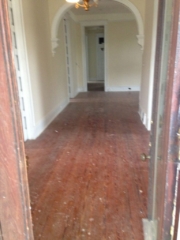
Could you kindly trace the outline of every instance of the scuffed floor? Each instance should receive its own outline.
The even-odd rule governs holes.
[[[29,179],[35,240],[139,240],[143,240],[142,219],[146,217],[147,213],[148,164],[148,162],[142,162],[140,156],[142,152],[148,153],[148,134],[141,122],[138,113],[138,93],[119,93],[89,92],[87,93],[80,93],[52,123],[44,132],[40,137],[33,141],[26,142],[26,152],[29,157]]]

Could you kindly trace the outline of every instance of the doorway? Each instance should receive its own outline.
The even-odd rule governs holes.
[[[86,55],[87,75],[87,90],[90,91],[104,91],[105,73],[105,66],[104,47],[105,41],[104,30],[104,26],[87,26],[89,27],[85,27],[85,39]]]
[[[8,181],[6,181],[6,182],[9,182],[11,180],[12,183],[12,180],[14,181],[14,176],[12,176],[13,178],[10,177],[9,174],[7,175],[8,178],[7,179],[8,179]],[[21,163],[21,168],[19,168],[20,170],[19,172],[21,173],[21,170],[22,170],[22,163],[20,161],[17,161],[17,164],[19,164],[18,167],[20,164]],[[11,143],[12,141],[9,141],[9,144],[6,144],[4,143],[4,146],[8,147],[7,146],[11,146]],[[16,158],[19,160],[20,159],[22,158],[19,157],[19,159],[18,159],[18,157],[19,155],[18,154],[16,155],[17,157]],[[7,171],[7,173],[11,173],[15,171]],[[19,143],[20,141],[16,140],[16,142],[15,142],[16,144]],[[6,113],[7,112],[7,110],[6,111],[2,111],[3,113]],[[8,131],[8,133],[14,132],[13,131]],[[9,151],[5,151],[6,154],[8,152],[9,153]],[[7,164],[8,167],[10,166],[10,164]],[[9,208],[9,206],[12,206],[12,205],[9,204],[8,207]],[[98,109],[102,111],[102,108]],[[10,119],[12,119],[12,115],[11,115],[11,118],[9,117]],[[19,148],[16,147],[16,149],[18,149],[19,152]],[[15,124],[14,125],[12,124],[12,126],[16,126]],[[94,122],[91,122],[91,125],[92,125],[92,123],[94,123]],[[22,185],[22,190],[24,185]],[[14,209],[18,209],[14,207]],[[20,224],[16,224],[16,225],[20,225]],[[7,46],[4,44],[4,46]],[[7,106],[10,106],[7,104]],[[7,136],[6,139],[8,139]],[[14,169],[17,169],[14,167]],[[134,203],[133,203],[133,206],[134,206]],[[18,218],[18,220],[21,218]],[[4,29],[6,29],[5,27]],[[14,102],[13,100],[12,102]],[[8,126],[10,126],[10,124]],[[2,124],[1,126],[3,126]],[[11,150],[11,148],[9,148]],[[28,208],[26,210],[30,208]],[[27,228],[29,230],[29,228]],[[16,232],[18,232],[17,230]],[[19,237],[18,239],[20,239]],[[3,21],[0,21],[3,22]],[[13,111],[16,112],[16,111]],[[113,134],[110,134],[113,135]],[[22,143],[21,146],[22,146]],[[5,178],[3,179],[4,180]],[[17,181],[18,184],[18,181]],[[16,201],[19,202],[19,201]],[[65,202],[66,205],[66,202]],[[13,209],[13,206],[12,209]],[[3,221],[4,221],[4,218]],[[7,42],[8,43],[8,41]],[[4,72],[6,72],[4,71]],[[9,115],[10,116],[10,114]],[[17,118],[18,119],[18,117]],[[12,164],[11,165],[12,166]],[[5,175],[5,176],[7,176]],[[15,194],[14,195],[15,196]],[[6,197],[5,198],[6,199]],[[27,204],[27,205],[29,205]],[[93,220],[91,219],[91,220]],[[26,222],[24,221],[24,222]],[[1,51],[2,52],[2,51]],[[6,51],[7,52],[7,51]],[[3,65],[3,64],[2,64]],[[5,105],[5,104],[4,104]],[[10,112],[10,111],[9,111]],[[7,114],[6,114],[7,115]],[[16,119],[15,119],[16,120]],[[126,119],[125,119],[126,120]],[[5,121],[4,121],[5,122]],[[5,125],[5,124],[4,124]],[[7,126],[7,125],[6,126]],[[135,134],[134,134],[135,135]],[[3,139],[3,138],[2,139]],[[9,138],[10,139],[10,138]],[[15,145],[15,144],[14,144]],[[4,149],[4,148],[3,148]],[[9,159],[9,158],[8,158]],[[3,165],[4,166],[4,165]],[[25,171],[24,171],[25,172]],[[90,172],[91,173],[91,172]],[[108,176],[109,177],[109,176]],[[4,182],[5,182],[5,181]],[[10,185],[10,184],[9,184]],[[12,184],[11,184],[12,185]],[[7,205],[7,204],[6,204]],[[25,206],[25,205],[24,205]],[[116,210],[116,209],[115,209]],[[17,215],[17,214],[16,214]],[[9,219],[8,219],[9,220]],[[18,221],[19,222],[19,221]],[[7,224],[8,225],[8,224]],[[24,228],[25,229],[25,228]],[[83,228],[84,229],[84,228]]]

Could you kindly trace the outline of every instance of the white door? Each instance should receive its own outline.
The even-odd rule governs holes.
[[[72,63],[73,59],[72,47],[71,40],[74,41],[71,38],[71,34],[70,29],[68,17],[66,18],[64,18],[64,33],[65,39],[66,57],[67,74],[68,84],[69,98],[74,98],[76,94],[75,88],[76,78],[76,73],[73,67],[74,65]],[[77,65],[76,66],[77,68]]]
[[[97,53],[97,80],[100,81],[98,80],[103,80],[104,82],[104,33],[99,33],[96,35],[96,39]]]
[[[20,106],[22,121],[24,137],[24,141],[28,139],[27,122],[27,110],[25,98],[25,94],[23,80],[24,80],[22,76],[22,67],[21,60],[22,60],[19,53],[20,49],[19,51],[18,37],[16,33],[15,19],[14,17],[13,4],[11,0],[9,0],[8,3],[9,9],[9,13],[11,28],[12,39],[13,45],[14,55],[15,63],[17,78],[19,96]]]

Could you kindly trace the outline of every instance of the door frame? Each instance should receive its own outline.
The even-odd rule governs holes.
[[[14,30],[16,34],[16,42],[17,46],[18,58],[20,69],[20,76],[22,80],[21,83],[21,87],[19,87],[19,95],[22,95],[24,100],[24,107],[25,111],[23,111],[22,117],[25,117],[24,122],[25,120],[24,127],[26,124],[26,130],[23,127],[23,131],[26,131],[25,138],[25,140],[34,138],[33,132],[35,124],[35,118],[34,114],[33,101],[30,77],[29,64],[28,59],[28,55],[26,43],[26,38],[24,22],[23,16],[22,1],[23,0],[12,0],[14,1],[9,1],[13,12],[14,26]],[[22,92],[20,94],[20,88],[22,88]]]
[[[107,34],[107,21],[90,21],[86,22],[81,22],[81,27],[82,45],[82,59],[83,77],[83,91],[87,92],[88,76],[87,58],[86,53],[86,41],[85,28],[88,27],[99,26],[103,26],[104,28],[104,85],[105,93],[108,89],[108,82],[107,78],[108,74],[107,69],[107,55],[108,51]]]
[[[170,39],[170,46],[168,58],[168,63],[167,86],[165,96],[165,115],[163,119],[163,154],[162,159],[164,159],[164,166],[162,180],[163,178],[163,186],[162,193],[163,201],[159,207],[160,209],[158,219],[155,213],[157,206],[155,195],[156,189],[156,175],[157,177],[156,165],[157,159],[155,159],[155,147],[157,127],[157,116],[158,108],[157,104],[158,100],[158,94],[160,91],[160,79],[161,63],[163,62],[162,55],[162,47],[164,15],[166,0],[159,0],[158,22],[156,52],[154,82],[153,111],[152,119],[151,144],[149,170],[149,185],[148,208],[148,220],[144,222],[144,232],[149,234],[149,239],[156,240],[175,239],[175,234],[177,235],[176,227],[178,214],[176,214],[178,209],[177,200],[178,178],[180,163],[180,157],[179,153],[180,149],[180,139],[178,142],[177,134],[180,128],[180,118],[179,114],[180,106],[180,100],[179,98],[180,90],[180,28],[179,24],[180,18],[180,1],[176,0],[173,1],[172,17],[172,21]],[[155,231],[158,236],[153,235]]]
[[[66,51],[65,49],[66,55],[66,63],[67,81],[68,95],[68,99],[73,98],[74,96],[73,80],[72,67],[72,61],[71,46],[70,42],[71,38],[70,33],[69,18],[67,14],[66,14],[63,19],[64,35],[64,40]]]
[[[26,160],[24,146],[21,116],[19,105],[18,88],[16,78],[16,73],[13,54],[13,49],[11,37],[11,33],[8,10],[7,0],[0,0],[0,39],[1,37],[0,46],[0,86],[1,90],[0,101],[0,111],[1,115],[0,120],[0,184],[0,235],[1,233],[0,239],[7,240],[11,240],[15,239],[22,240],[34,240],[31,213],[29,190],[27,172]]]

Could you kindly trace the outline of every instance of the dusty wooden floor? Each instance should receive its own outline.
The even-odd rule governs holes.
[[[68,106],[53,122],[37,140],[26,142],[26,151],[29,158],[29,179],[34,227],[35,240],[84,240],[143,240],[142,226],[141,219],[146,217],[147,209],[148,167],[148,163],[140,161],[140,153],[147,152],[148,146],[148,134],[144,127],[140,121],[138,113],[138,93],[118,93],[90,92],[88,93],[80,93]]]

